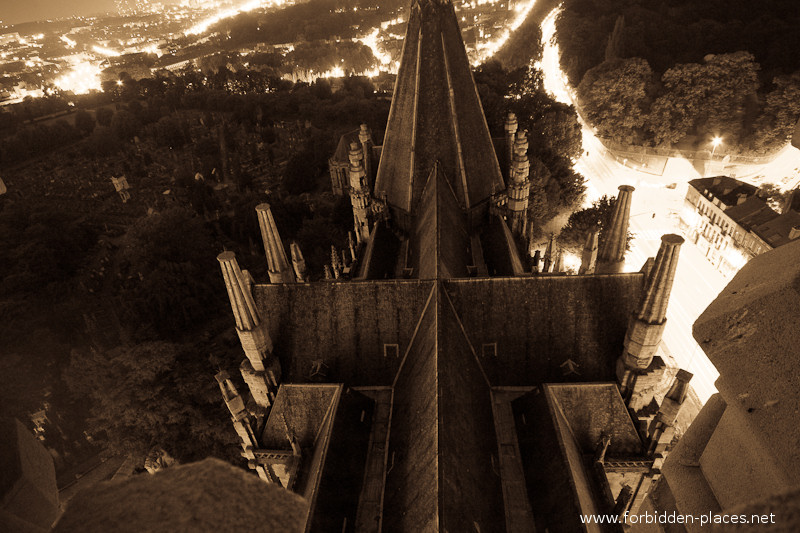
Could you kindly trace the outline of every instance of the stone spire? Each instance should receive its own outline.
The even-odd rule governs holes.
[[[339,279],[342,271],[343,270],[343,266],[341,262],[341,258],[335,247],[332,244],[331,249],[331,265],[333,273],[335,279]]]
[[[363,166],[367,183],[371,181],[373,171],[372,150],[372,140],[371,133],[366,123],[360,124],[359,139],[363,153]]]
[[[542,272],[547,273],[551,272],[554,265],[555,256],[556,250],[556,242],[555,235],[551,233],[550,239],[549,241],[543,257],[543,265]]]
[[[272,352],[272,341],[265,325],[261,320],[253,299],[250,284],[245,278],[232,251],[220,253],[217,258],[222,270],[236,324],[236,330],[246,357],[240,368],[243,377],[249,388],[254,399],[259,406],[266,408],[270,406],[280,379],[280,363]]]
[[[230,378],[229,374],[225,371],[221,371],[214,376],[217,381],[224,401],[230,412],[237,433],[241,439],[243,448],[247,446],[258,447],[258,441],[252,429],[250,422],[250,416],[245,407],[244,402]]]
[[[632,195],[634,187],[627,185],[621,185],[614,207],[611,225],[605,230],[603,241],[600,245],[597,267],[597,274],[621,273],[624,266],[624,258],[626,250]]]
[[[676,375],[667,394],[662,402],[658,412],[650,425],[648,432],[648,453],[653,454],[663,454],[672,441],[675,433],[674,425],[682,405],[687,395],[689,383],[693,376],[690,372],[680,369]]]
[[[514,163],[514,154],[515,150],[514,147],[518,125],[517,116],[511,111],[507,116],[504,125],[507,157],[509,173],[509,182],[513,173]]]
[[[214,376],[219,385],[222,396],[231,414],[233,426],[239,438],[243,450],[242,454],[257,472],[260,478],[266,482],[272,482],[271,477],[265,467],[256,463],[253,451],[261,446],[253,429],[253,420],[245,408],[243,400],[226,371],[221,371]]]
[[[598,251],[599,230],[591,231],[587,236],[586,241],[583,249],[582,256],[581,266],[579,270],[579,274],[584,275],[590,275],[595,273]]]
[[[513,158],[511,166],[507,191],[508,199],[508,206],[511,213],[511,230],[520,237],[525,235],[530,184],[529,176],[528,143],[526,131],[524,130],[517,134],[513,147]]]
[[[354,228],[358,243],[366,242],[369,238],[370,229],[368,216],[370,195],[367,180],[367,176],[363,165],[364,153],[361,147],[356,143],[351,143],[349,152],[350,166],[349,174],[350,178],[350,194],[354,219]]]
[[[644,292],[637,310],[638,319],[652,324],[663,323],[666,319],[667,306],[677,266],[680,248],[684,241],[683,237],[674,234],[662,235],[661,245],[646,282]]]
[[[348,246],[350,254],[350,262],[355,263],[358,257],[356,240],[354,236],[354,232],[350,231],[348,234]]]
[[[271,211],[270,205],[265,202],[256,206],[256,210],[268,264],[268,270],[271,283],[292,283],[296,281],[289,263]]]
[[[643,294],[637,307],[630,318],[624,344],[624,352],[618,363],[617,373],[623,395],[631,393],[636,386],[637,376],[648,372],[661,340],[666,322],[667,306],[676,270],[680,247],[684,241],[683,237],[673,234],[663,235],[660,249],[645,282]]]
[[[235,320],[237,330],[248,331],[256,328],[261,322],[251,294],[250,285],[240,268],[233,252],[227,251],[218,255],[217,259],[220,263]]]
[[[302,282],[307,281],[307,267],[301,250],[299,246],[295,241],[290,244],[290,251],[293,267],[297,281]]]
[[[553,271],[561,273],[561,272],[565,272],[564,255],[563,250],[559,249],[557,253]]]

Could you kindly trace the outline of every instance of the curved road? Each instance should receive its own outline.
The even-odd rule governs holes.
[[[619,163],[608,153],[587,124],[582,121],[584,154],[576,163],[575,168],[587,178],[587,204],[603,195],[616,195],[618,186],[624,184],[635,185],[631,210],[630,229],[635,235],[626,259],[626,271],[638,271],[648,258],[656,256],[662,234],[678,233],[678,217],[682,208],[688,181],[700,176],[689,161],[672,158],[661,176],[638,171]],[[719,374],[692,337],[692,324],[728,281],[707,260],[695,245],[688,241],[681,248],[680,257],[667,315],[667,323],[661,348],[666,361],[671,357],[676,365],[693,373],[692,385],[703,403],[716,391],[714,383]],[[546,90],[562,103],[574,104],[572,94],[560,69],[558,47],[554,40],[556,8],[542,22],[543,57],[541,66]]]

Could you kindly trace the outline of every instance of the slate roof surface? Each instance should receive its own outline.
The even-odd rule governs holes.
[[[766,203],[764,199],[753,196],[738,205],[734,205],[725,210],[725,214],[742,226],[747,229],[752,229],[773,219],[779,216],[778,213],[771,209]]]
[[[710,192],[724,204],[729,207],[737,205],[739,193],[749,196],[755,195],[759,188],[754,186],[727,176],[716,176],[718,177],[697,178],[688,183],[702,194],[706,190]]]
[[[468,209],[487,199],[494,193],[503,189],[504,185],[461,36],[453,6],[449,1],[431,0],[415,0],[412,5],[375,186],[376,196],[385,193],[389,204],[409,213],[415,211],[430,171],[438,160],[461,206]]]
[[[284,450],[291,450],[291,446],[287,438],[286,426],[302,448],[307,449],[314,445],[323,423],[333,408],[340,385],[304,384],[282,384],[276,397],[263,431],[261,441],[265,449]]]

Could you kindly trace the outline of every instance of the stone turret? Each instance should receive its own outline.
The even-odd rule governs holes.
[[[277,389],[280,378],[280,363],[273,353],[272,341],[265,325],[261,320],[251,293],[251,286],[240,269],[234,253],[228,251],[220,254],[217,258],[220,264],[230,301],[236,325],[236,330],[246,357],[242,362],[240,369],[243,377],[248,386],[257,405],[264,408],[269,407]]]
[[[680,247],[684,240],[681,236],[673,234],[663,235],[660,248],[652,268],[647,276],[641,300],[630,318],[624,344],[624,351],[617,364],[617,374],[622,395],[631,397],[637,394],[637,390],[649,388],[652,384],[642,382],[639,378],[654,370],[650,368],[661,340],[666,323],[666,312],[677,265]]]
[[[590,275],[595,273],[598,253],[598,249],[599,231],[596,230],[591,232],[587,236],[586,241],[583,249],[581,265],[579,270],[579,274],[584,275]]]
[[[557,253],[554,265],[553,272],[558,272],[560,273],[565,272],[565,263],[563,250],[559,249]]]
[[[239,394],[229,375],[226,371],[221,371],[214,376],[219,385],[222,396],[231,414],[233,425],[238,436],[243,450],[242,455],[256,471],[261,479],[266,482],[274,482],[264,465],[257,464],[253,450],[259,449],[259,442],[254,430],[254,420],[245,408],[243,399]]]
[[[516,115],[513,113],[509,113],[506,118],[504,126],[509,175],[509,183],[513,173],[514,167],[514,161],[516,133],[518,128],[518,121]]]
[[[674,437],[675,430],[674,425],[681,407],[687,395],[689,383],[693,376],[690,372],[680,369],[676,375],[667,394],[662,402],[658,412],[650,425],[648,433],[648,454],[663,454],[671,443]]]
[[[268,270],[271,283],[292,283],[296,281],[288,260],[270,208],[270,204],[263,203],[256,206],[256,210],[268,264]]]
[[[513,158],[510,171],[507,191],[508,199],[508,206],[511,216],[511,229],[517,236],[524,236],[526,232],[527,214],[530,185],[529,175],[528,144],[526,132],[524,129],[517,135],[513,145]]]
[[[355,240],[354,232],[350,231],[348,234],[348,247],[350,254],[350,262],[355,264],[358,256],[356,238]]]
[[[290,244],[290,251],[293,267],[298,282],[303,282],[307,281],[307,267],[301,250],[299,246],[295,241]]]
[[[555,235],[552,233],[543,257],[543,261],[542,272],[547,273],[551,272],[554,265],[556,251],[557,253]]]
[[[351,143],[349,155],[350,163],[350,169],[349,173],[350,181],[350,194],[353,211],[354,221],[354,228],[357,240],[359,244],[368,240],[370,231],[368,215],[369,211],[369,204],[370,196],[366,173],[363,165],[364,153],[361,147],[356,143]]]
[[[333,273],[335,279],[339,279],[344,269],[344,265],[342,261],[342,258],[336,248],[332,244],[331,249],[331,266]]]
[[[611,225],[605,230],[603,241],[600,245],[596,270],[598,274],[621,273],[624,266],[624,258],[626,250],[632,195],[634,187],[627,185],[621,185],[614,207]]]
[[[374,170],[374,162],[372,156],[372,150],[373,144],[370,130],[366,124],[360,124],[359,139],[363,153],[363,166],[368,187],[371,183]]]

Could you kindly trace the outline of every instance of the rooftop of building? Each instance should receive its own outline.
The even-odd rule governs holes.
[[[560,383],[544,385],[512,402],[528,491],[538,530],[568,531],[581,529],[579,518],[582,514],[600,514],[608,512],[613,504],[608,492],[607,482],[592,460],[604,436],[611,437],[606,457],[644,458],[642,444],[615,383]]]
[[[798,237],[792,238],[795,228],[800,228],[800,211],[789,210],[769,220],[752,229],[772,247],[775,248],[787,244]]]
[[[759,188],[731,177],[725,176],[716,176],[691,180],[689,184],[706,197],[709,192],[723,204],[728,207],[737,205],[739,201],[739,195],[742,194],[748,197],[755,195]]]
[[[766,201],[762,198],[755,196],[751,196],[738,205],[735,204],[725,210],[725,214],[735,221],[738,224],[747,230],[754,229],[770,221],[779,216],[779,214],[769,207]]]
[[[427,179],[435,164],[441,165],[461,208],[469,209],[485,201],[495,193],[504,189],[504,184],[463,43],[453,5],[450,1],[420,0],[412,4],[379,167],[375,185],[375,196],[385,196],[390,206],[409,214],[415,212]]]

